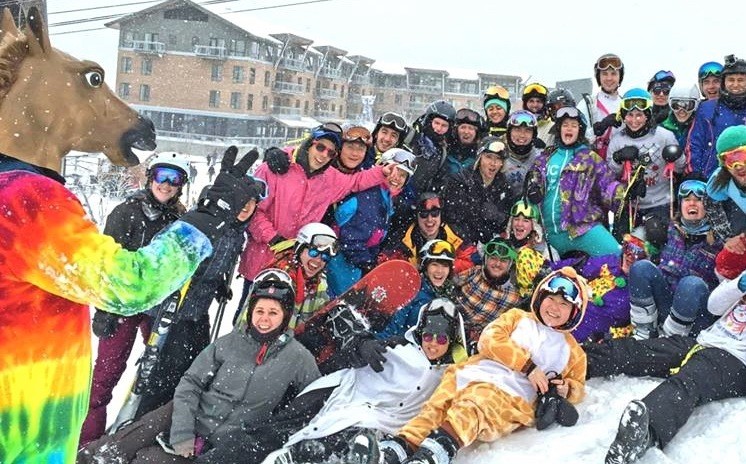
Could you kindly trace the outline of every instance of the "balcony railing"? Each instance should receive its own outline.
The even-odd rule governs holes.
[[[277,92],[293,94],[303,94],[304,90],[303,85],[291,82],[280,81],[276,81],[273,88]]]
[[[318,90],[317,88],[316,96],[321,99],[331,99],[340,98],[339,96],[339,92],[333,89],[319,88]]]
[[[307,67],[302,59],[298,59],[283,57],[278,65],[282,68],[298,71],[306,71]]]
[[[338,117],[338,113],[334,111],[328,110],[318,109],[314,111],[314,116],[315,116],[319,118],[329,119],[333,119]]]
[[[194,53],[198,56],[205,58],[220,59],[225,59],[228,55],[226,47],[218,46],[196,45],[194,47]]]
[[[281,106],[274,105],[272,108],[274,114],[279,115],[290,116],[296,118],[300,118],[301,114],[301,110],[300,108]]]
[[[215,142],[222,143],[226,145],[254,145],[262,147],[275,146],[281,145],[287,139],[279,137],[244,137],[224,136],[200,134],[172,131],[167,131],[159,129],[157,131],[158,138],[168,138],[192,140],[196,140],[208,142]]]
[[[319,75],[325,77],[336,79],[341,78],[342,74],[341,70],[332,68],[322,67],[319,72]]]
[[[124,48],[131,48],[138,52],[145,53],[162,54],[166,52],[165,43],[161,42],[150,41],[142,40],[134,40],[132,41],[128,41],[124,43]]]
[[[417,101],[410,101],[406,103],[408,109],[412,111],[424,111],[429,102]]]
[[[438,94],[442,93],[442,87],[434,85],[410,84],[408,88],[412,91],[420,93],[427,93]]]
[[[364,85],[367,85],[371,83],[371,80],[369,76],[365,75],[353,75],[351,79],[353,83]]]

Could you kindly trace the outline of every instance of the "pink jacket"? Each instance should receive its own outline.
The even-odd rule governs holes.
[[[329,206],[341,200],[350,193],[365,190],[380,184],[385,180],[380,166],[352,174],[344,174],[333,167],[329,167],[320,174],[308,178],[303,168],[296,163],[291,163],[289,170],[286,174],[280,175],[271,172],[265,162],[257,169],[255,176],[263,179],[268,183],[269,197],[260,202],[248,228],[250,235],[239,264],[239,274],[252,281],[255,276],[274,256],[267,243],[278,234],[289,239],[295,238],[300,228],[308,223],[320,221]]]

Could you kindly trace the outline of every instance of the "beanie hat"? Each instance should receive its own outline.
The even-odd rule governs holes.
[[[493,98],[486,101],[485,100],[484,108],[486,109],[490,106],[495,104],[501,107],[501,108],[507,112],[508,110],[508,103],[504,100],[497,98]]]
[[[727,127],[717,139],[716,148],[718,155],[742,146],[746,146],[746,126],[742,125]]]

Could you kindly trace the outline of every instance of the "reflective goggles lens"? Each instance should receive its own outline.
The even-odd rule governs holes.
[[[491,86],[485,90],[485,97],[497,97],[504,100],[509,100],[510,98],[509,92],[504,88],[500,86]]]
[[[172,168],[159,166],[153,169],[153,180],[158,183],[168,183],[175,187],[183,186],[187,181],[185,174],[180,170]]]
[[[465,122],[475,124],[479,124],[479,114],[473,110],[465,108],[461,108],[456,114],[455,121],[459,123],[463,123]]]
[[[556,118],[559,119],[565,117],[567,117],[575,119],[580,117],[580,112],[576,107],[572,106],[565,106],[560,108],[556,112]]]
[[[536,219],[537,211],[533,208],[531,204],[523,202],[519,202],[514,204],[510,211],[510,216],[515,217],[521,215],[529,219]]]
[[[535,116],[531,113],[523,110],[519,110],[511,114],[506,125],[516,127],[525,126],[530,128],[537,127],[537,121]]]
[[[334,148],[329,147],[320,142],[316,142],[317,143],[313,144],[314,148],[322,154],[323,154],[327,153],[328,157],[331,158],[335,158],[338,154],[337,150]]]
[[[427,210],[422,210],[418,211],[418,215],[420,219],[425,219],[429,217],[434,217],[432,218],[438,217],[442,214],[440,209],[429,209]]]
[[[416,169],[417,165],[416,159],[414,155],[405,151],[399,151],[393,156],[392,161],[401,165],[413,173]]]
[[[647,258],[648,254],[643,241],[637,237],[633,236],[629,234],[625,234],[622,243],[622,253],[626,255],[631,255],[636,260]]]
[[[438,334],[430,333],[422,333],[422,338],[423,342],[432,343],[434,339],[438,345],[445,345],[449,343],[449,335],[442,333]]]
[[[678,193],[678,198],[683,198],[687,197],[693,193],[697,198],[702,199],[707,195],[705,182],[697,180],[686,180],[679,186]]]
[[[403,117],[397,114],[392,112],[388,112],[381,116],[380,123],[381,125],[391,127],[401,132],[405,131],[407,127],[406,122]]]
[[[676,99],[671,99],[669,103],[672,110],[676,111],[679,110],[683,110],[687,112],[692,112],[696,109],[698,102],[696,99],[690,98],[678,98]]]
[[[372,143],[372,139],[370,131],[364,127],[359,126],[355,126],[350,128],[344,133],[342,138],[343,142],[360,142],[369,147]]]
[[[668,71],[658,71],[653,77],[653,81],[671,80],[675,80],[675,78],[672,72]]]
[[[261,191],[258,192],[257,200],[261,201],[268,197],[268,186],[265,180],[247,174],[247,177],[257,184],[257,185],[261,187]]]
[[[514,261],[517,257],[517,254],[515,250],[507,244],[503,242],[497,242],[489,241],[484,247],[484,251],[485,255],[492,257],[496,257],[502,259],[509,259]]]
[[[651,91],[654,94],[660,94],[669,95],[671,91],[671,87],[669,84],[663,83],[657,83],[652,86]]]
[[[338,241],[334,236],[318,234],[313,236],[310,241],[310,246],[312,249],[316,249],[320,251],[328,251],[331,256],[336,255],[337,251]]]
[[[434,255],[446,255],[452,258],[455,256],[455,251],[453,246],[451,243],[444,240],[439,240],[433,244],[429,251],[429,254]]]
[[[484,146],[479,149],[478,154],[486,152],[495,154],[504,157],[506,148],[505,144],[501,141],[495,140]]]
[[[329,262],[331,259],[333,255],[327,251],[323,251],[316,248],[310,248],[309,247],[308,252],[309,257],[314,258],[319,258],[323,260],[325,262]]]
[[[606,55],[599,58],[596,64],[595,68],[600,71],[609,69],[613,69],[618,70],[622,68],[623,64],[620,58],[616,56],[610,56]]]
[[[543,96],[546,96],[548,92],[545,86],[538,84],[530,84],[524,88],[523,94],[526,95],[532,93],[537,93]]]
[[[582,305],[579,289],[573,281],[562,275],[557,275],[549,280],[544,286],[543,289],[555,294],[560,294],[569,302],[578,307]]]
[[[704,64],[700,67],[698,72],[698,76],[700,80],[704,79],[710,76],[720,76],[724,67],[720,63],[714,62],[709,62]]]
[[[746,167],[746,147],[740,147],[733,150],[724,152],[719,155],[720,160],[725,167],[729,169],[736,169]]]
[[[629,98],[622,100],[621,104],[622,108],[627,111],[632,111],[633,109],[637,109],[641,111],[645,111],[651,107],[652,103],[650,100],[643,98]]]

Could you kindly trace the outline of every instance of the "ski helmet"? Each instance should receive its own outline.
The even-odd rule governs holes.
[[[746,60],[738,58],[731,54],[725,57],[724,64],[721,75],[725,76],[729,74],[746,74]]]
[[[507,115],[509,114],[511,109],[511,101],[509,92],[503,86],[495,85],[487,88],[484,93],[483,98],[483,106],[485,110],[493,104],[496,104],[504,109]]]
[[[420,271],[424,272],[431,261],[447,261],[452,272],[455,259],[455,250],[452,244],[448,241],[437,239],[427,241],[420,250],[419,254],[420,262]]]
[[[510,114],[507,123],[507,132],[506,141],[511,150],[518,155],[526,155],[533,147],[533,143],[538,136],[538,124],[536,116],[531,112],[527,110],[518,110]],[[512,141],[510,134],[513,128],[522,126],[530,128],[532,131],[532,137],[531,142],[526,145],[518,146]]]
[[[555,327],[556,330],[565,331],[571,331],[577,327],[583,319],[590,296],[590,290],[584,277],[578,274],[574,268],[567,266],[554,271],[550,273],[543,279],[539,283],[533,293],[531,300],[531,310],[540,322],[544,323],[541,316],[540,309],[542,303],[547,294],[560,295],[572,304],[573,308],[567,321],[559,327]]]
[[[587,120],[583,113],[574,106],[566,106],[558,109],[555,114],[555,130],[559,131],[564,120],[569,119],[577,120],[580,126],[579,131],[578,140],[582,140],[585,136],[588,126]],[[561,137],[557,137],[560,139],[557,143],[561,144]]]
[[[624,65],[621,59],[616,55],[611,53],[607,53],[598,58],[594,66],[595,78],[598,86],[601,86],[600,79],[600,72],[609,69],[616,69],[619,73],[619,85],[622,84],[624,76]]]
[[[468,124],[475,127],[478,135],[478,137],[486,130],[486,123],[483,116],[472,109],[466,108],[461,108],[456,113],[454,120],[454,129],[461,124]]]
[[[258,299],[265,298],[275,300],[280,303],[283,311],[283,321],[281,325],[271,333],[281,333],[287,328],[289,321],[295,310],[295,292],[294,285],[291,278],[285,271],[275,268],[270,268],[262,271],[256,276],[250,288],[250,292],[246,305],[246,316],[251,328],[251,316]]]
[[[717,62],[711,61],[712,62],[707,62],[701,65],[698,70],[698,82],[702,82],[706,77],[713,76],[720,77],[723,71],[723,65]]]
[[[325,224],[317,222],[305,224],[299,231],[296,237],[296,241],[295,250],[297,255],[306,248],[313,248],[322,251],[328,251],[331,256],[336,255],[338,248],[338,239],[337,235],[332,228]]]
[[[654,74],[652,78],[648,81],[647,85],[647,89],[649,92],[663,87],[667,87],[670,92],[671,87],[672,88],[676,81],[674,74],[670,71],[660,70]]]
[[[438,100],[431,103],[426,107],[425,113],[428,124],[433,118],[438,117],[446,120],[449,124],[453,124],[456,113],[456,111],[452,104],[444,100]]]
[[[449,298],[436,298],[421,307],[419,316],[419,320],[415,330],[416,339],[421,345],[422,341],[422,335],[426,333],[436,335],[444,335],[448,337],[448,341],[453,341],[458,323],[458,312],[454,303]]]
[[[372,133],[373,140],[376,140],[377,134],[381,127],[388,127],[396,131],[399,135],[396,147],[401,147],[409,132],[409,128],[404,117],[397,113],[393,112],[387,112],[380,116]]]
[[[402,148],[391,148],[382,154],[379,163],[385,165],[392,163],[397,163],[397,168],[398,168],[404,171],[410,176],[412,176],[416,170],[417,166],[417,161],[415,156],[409,151]]]
[[[562,88],[557,88],[549,93],[547,99],[547,110],[550,118],[554,119],[557,109],[564,106],[576,106],[576,100],[569,90]]]
[[[361,143],[367,147],[370,147],[372,144],[372,136],[370,131],[366,128],[362,126],[356,125],[350,125],[343,130],[342,139],[342,143],[351,143],[356,142]]]
[[[669,105],[672,110],[684,109],[685,111],[693,113],[697,109],[699,102],[699,93],[696,86],[688,89],[681,87],[674,87],[671,92],[669,98]]]
[[[637,109],[646,113],[649,118],[652,113],[651,106],[652,108],[652,98],[650,93],[640,88],[634,88],[625,92],[620,103],[619,111],[624,118],[628,112],[634,109]]]
[[[507,227],[509,236],[513,237],[513,218],[521,216],[531,221],[533,230],[535,236],[534,239],[537,243],[542,240],[543,232],[541,226],[541,217],[539,209],[537,206],[524,199],[520,199],[511,207],[510,216]]]
[[[480,158],[482,154],[486,152],[498,155],[498,157],[504,160],[508,156],[505,143],[503,142],[501,138],[493,136],[488,136],[483,138],[478,149],[476,154],[477,158],[475,163],[475,167],[477,166]]]
[[[746,60],[737,58],[733,55],[729,55],[725,57],[723,70],[721,76],[721,85],[719,101],[729,108],[742,110],[746,105],[746,94],[742,93],[736,94],[728,90],[725,84],[726,77],[731,74],[746,74]]]
[[[530,83],[524,87],[522,94],[522,99],[524,110],[526,107],[527,101],[531,98],[540,98],[546,106],[548,94],[548,89],[543,85],[539,83]]]
[[[331,122],[327,122],[314,128],[311,133],[311,140],[316,140],[324,138],[333,142],[338,150],[341,148],[343,130],[338,124]]]
[[[421,211],[438,210],[442,210],[442,199],[437,193],[433,192],[422,192],[418,197],[417,201],[415,205],[415,210],[419,212]]]
[[[176,152],[160,152],[150,160],[146,173],[148,179],[152,180],[155,172],[153,168],[160,167],[168,167],[176,169],[183,174],[185,181],[184,183],[189,183],[189,178],[190,168],[189,163],[185,156]]]

